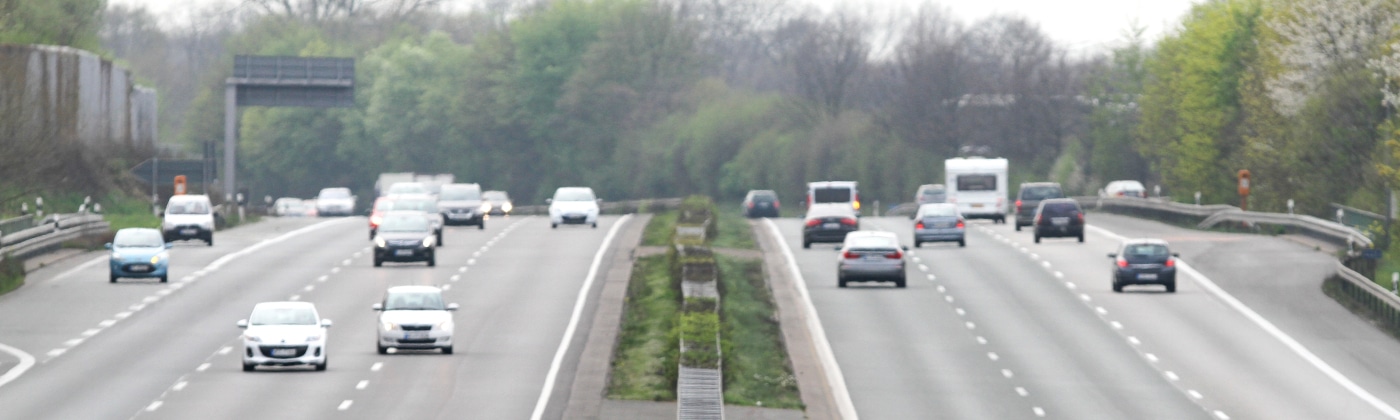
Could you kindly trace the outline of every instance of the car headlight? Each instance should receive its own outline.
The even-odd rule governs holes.
[[[438,324],[434,327],[436,330],[450,331],[453,329],[454,325],[452,320],[448,320]]]
[[[254,342],[260,342],[262,341],[260,337],[258,336],[250,335],[246,335],[246,334],[243,336],[244,340]]]
[[[483,203],[480,207],[480,211],[484,213],[487,212],[491,211],[492,207],[493,206],[489,203]]]
[[[427,236],[422,242],[422,246],[425,247],[429,247],[427,248],[433,247],[435,238],[434,236]]]
[[[387,247],[387,243],[385,239],[381,237],[376,237],[374,240],[375,245],[380,248],[383,248]]]
[[[307,342],[317,342],[321,341],[322,337],[321,335],[311,335],[313,336],[308,336],[306,339]]]
[[[513,205],[509,202],[505,202],[507,203],[503,203],[501,209],[505,212],[509,212],[513,209]]]
[[[391,322],[382,322],[380,326],[384,329],[382,330],[390,331],[398,329],[398,325]]]
[[[163,259],[167,258],[167,254],[163,253],[154,256],[150,259],[150,263],[153,264],[159,264]]]
[[[122,258],[120,253],[116,252],[112,252],[109,257],[113,260],[119,260]]]

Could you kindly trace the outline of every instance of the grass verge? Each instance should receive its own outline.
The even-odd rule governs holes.
[[[747,219],[743,217],[742,212],[738,205],[721,205],[717,211],[718,233],[711,243],[712,247],[721,248],[748,249],[758,249],[756,241]]]
[[[671,242],[671,238],[674,232],[678,214],[676,210],[671,210],[655,214],[645,228],[641,246],[669,246]]]
[[[785,348],[772,297],[765,280],[761,260],[735,258],[718,255],[722,296],[720,306],[722,319],[724,396],[725,404],[801,409],[803,405]]]
[[[24,264],[22,260],[14,258],[5,258],[0,264],[0,296],[23,285],[25,279]]]
[[[667,255],[640,258],[636,261],[629,284],[624,316],[607,393],[610,399],[675,401],[675,391],[678,347],[673,329],[677,324],[681,309],[680,291],[673,286]]]

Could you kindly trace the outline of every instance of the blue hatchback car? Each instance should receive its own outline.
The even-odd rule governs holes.
[[[105,244],[110,251],[110,282],[115,283],[120,277],[135,278],[158,278],[163,283],[168,282],[168,251],[173,245],[165,242],[160,230],[147,228],[126,228],[118,231],[112,243]]]

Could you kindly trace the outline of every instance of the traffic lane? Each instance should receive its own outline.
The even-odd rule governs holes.
[[[961,304],[976,327],[1003,360],[1002,366],[1014,375],[1014,381],[1031,396],[1040,396],[1040,403],[1049,416],[1067,418],[1201,418],[1210,416],[1174,387],[1127,342],[1099,319],[1096,313],[1079,297],[1052,281],[1053,275],[1038,261],[1028,258],[1017,249],[997,243],[991,238],[979,235],[979,227],[992,224],[974,223],[969,230],[966,248],[943,244],[931,244],[912,253]],[[912,222],[886,219],[869,224],[895,232],[904,240],[912,240]]]
[[[1145,220],[1105,214],[1093,214],[1093,224],[1123,236],[1134,237],[1157,237],[1169,240],[1173,248],[1182,253],[1182,259],[1327,363],[1332,368],[1392,407],[1400,406],[1400,359],[1400,343],[1364,320],[1356,316],[1321,292],[1322,280],[1333,273],[1334,257],[1288,240],[1258,235],[1201,232]],[[1271,336],[1269,341],[1279,352],[1285,349]],[[1358,402],[1357,397],[1349,395],[1339,401]],[[1306,370],[1317,372],[1316,366],[1304,365]],[[1323,379],[1330,386],[1336,381]],[[1377,411],[1371,410],[1366,416],[1373,416]]]
[[[428,267],[423,263],[387,263],[382,267],[373,267],[371,250],[359,232],[347,232],[340,241],[363,244],[347,260],[334,264],[324,283],[314,271],[300,280],[305,286],[291,288],[286,296],[269,296],[263,300],[301,300],[314,302],[321,316],[335,321],[327,336],[327,370],[319,373],[308,367],[258,367],[255,372],[243,372],[241,362],[242,342],[236,338],[240,331],[232,326],[233,318],[225,321],[225,330],[234,338],[225,345],[235,350],[227,353],[216,352],[207,371],[191,371],[172,385],[156,410],[141,413],[141,418],[161,418],[178,419],[206,417],[214,412],[237,418],[376,418],[356,415],[356,398],[364,394],[372,381],[378,389],[382,387],[375,378],[395,365],[376,353],[375,340],[378,313],[369,308],[381,300],[387,287],[402,285],[432,285],[449,288],[445,296],[452,303],[451,278],[479,252],[477,248],[507,228],[503,226],[483,231],[447,228],[444,242],[453,244],[438,249],[438,267]],[[449,359],[455,356],[439,355],[434,352],[433,356]],[[383,392],[398,392],[402,390],[390,387]],[[250,303],[241,316],[246,317]]]
[[[801,223],[795,220],[774,220],[790,247],[844,377],[857,413],[866,418],[1033,418],[1037,401],[1020,401],[1013,381],[1003,375],[997,362],[990,359],[988,347],[977,340],[978,333],[967,328],[966,320],[956,312],[958,305],[950,305],[937,283],[927,281],[917,268],[908,268],[908,288],[895,290],[890,283],[855,283],[844,289],[837,287],[836,274],[837,245],[815,243],[810,251],[801,249]],[[864,228],[871,228],[867,217]]]
[[[233,320],[246,316],[254,302],[264,300],[257,295],[271,291],[290,291],[294,286],[288,279],[310,275],[311,268],[304,261],[324,261],[324,265],[337,264],[361,243],[335,242],[335,229],[316,229],[276,242],[266,242],[260,251],[248,253],[187,282],[173,283],[136,302],[144,307],[115,322],[101,333],[89,337],[61,357],[42,364],[0,391],[0,405],[17,418],[109,418],[138,412],[183,374],[201,365],[211,352],[229,339]],[[279,271],[248,273],[249,268],[279,267]]]
[[[25,286],[0,297],[0,318],[13,321],[0,324],[0,342],[23,351],[41,361],[50,360],[81,344],[78,339],[87,340],[119,320],[114,314],[132,315],[132,305],[145,305],[144,299],[167,289],[170,284],[162,284],[155,279],[122,279],[116,284],[108,283],[107,251],[82,254],[27,274]],[[178,283],[222,257],[260,241],[312,225],[315,220],[272,220],[217,233],[219,240],[214,247],[177,243],[170,251],[170,283]]]

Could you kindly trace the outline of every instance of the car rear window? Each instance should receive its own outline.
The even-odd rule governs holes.
[[[1023,200],[1042,200],[1054,198],[1064,198],[1064,195],[1062,191],[1059,187],[1051,186],[1035,186],[1022,189],[1020,198]]]
[[[170,203],[168,211],[169,214],[177,215],[186,214],[209,214],[209,208],[205,203],[198,201],[186,201],[184,202],[176,202]]]
[[[320,192],[319,197],[322,198],[350,198],[351,196],[349,189],[335,188],[337,189],[324,189]]]
[[[1124,258],[1130,261],[1149,260],[1164,260],[1169,257],[1169,251],[1166,246],[1158,244],[1132,244],[1125,247],[1122,254]]]
[[[996,175],[988,174],[981,174],[977,175],[960,175],[957,179],[957,186],[959,191],[994,191],[997,189],[996,180]]]
[[[838,187],[834,188],[815,188],[813,191],[813,197],[814,203],[840,203],[852,201],[852,196],[851,189],[843,187]]]
[[[923,207],[923,217],[952,217],[957,216],[957,209],[955,205],[932,205]]]
[[[1066,215],[1073,214],[1079,211],[1077,204],[1065,202],[1059,203],[1049,203],[1045,204],[1043,212],[1049,215]]]
[[[869,236],[865,237],[852,238],[845,244],[849,248],[877,249],[886,248],[895,248],[896,246],[895,240],[890,238],[874,236]]]

